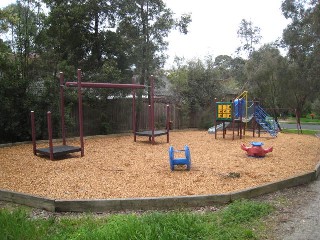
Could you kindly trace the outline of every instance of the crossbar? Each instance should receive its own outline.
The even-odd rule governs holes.
[[[85,82],[81,82],[81,88],[120,88],[137,89],[144,89],[145,87],[145,85],[135,84],[127,84],[109,83],[99,83]],[[75,82],[66,82],[65,86],[66,85],[68,87],[77,87],[79,83]]]

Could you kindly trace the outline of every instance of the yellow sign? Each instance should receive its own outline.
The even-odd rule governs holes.
[[[231,103],[217,103],[217,120],[231,120],[232,118],[232,108]]]

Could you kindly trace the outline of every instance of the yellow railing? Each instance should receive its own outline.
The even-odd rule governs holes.
[[[243,91],[245,92],[242,92],[238,97],[234,98],[239,100],[244,98],[245,100],[245,105],[246,115],[246,119],[248,119],[248,105],[247,107],[248,103],[248,91]]]

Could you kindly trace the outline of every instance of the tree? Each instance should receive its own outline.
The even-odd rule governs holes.
[[[124,40],[127,45],[132,47],[128,53],[128,56],[131,62],[131,66],[135,67],[134,73],[139,79],[140,84],[148,84],[147,80],[151,74],[155,74],[155,70],[163,66],[166,58],[164,52],[167,48],[168,44],[165,39],[168,36],[169,32],[175,28],[179,28],[182,33],[187,34],[187,27],[191,19],[190,15],[182,15],[180,19],[175,19],[171,10],[167,8],[162,0],[124,0],[118,2],[118,21],[117,32]],[[138,91],[137,117],[140,114],[142,102],[142,91]],[[136,128],[139,129],[139,117],[136,122]],[[148,94],[149,101],[150,103],[150,94]]]
[[[38,2],[34,1],[17,1],[17,4],[12,4],[1,10],[0,15],[1,33],[0,76],[0,93],[1,97],[0,102],[1,107],[0,110],[0,137],[1,141],[11,142],[28,140],[30,136],[29,132],[30,124],[28,120],[31,102],[30,87],[35,73],[31,70],[30,66],[34,64],[35,58],[35,39],[38,32],[39,21],[38,6]]]
[[[187,112],[189,121],[189,126],[195,127],[195,122],[194,120],[199,112],[202,113],[202,112],[211,111],[211,114],[206,115],[206,112],[202,117],[209,119],[211,125],[212,111],[213,101],[214,97],[221,97],[221,93],[219,93],[220,86],[219,77],[219,70],[215,66],[214,62],[211,56],[208,56],[205,61],[201,61],[200,59],[188,61],[185,65],[179,65],[179,67],[171,72],[168,77],[172,85],[173,90],[176,102]]]
[[[35,39],[38,32],[39,26],[39,19],[40,15],[39,10],[39,3],[36,1],[32,1],[22,0],[17,2],[17,4],[12,4],[1,10],[2,16],[1,20],[2,32],[2,36],[11,36],[7,42],[11,49],[17,62],[18,62],[20,66],[19,70],[23,78],[28,78],[29,72],[29,65],[30,57],[35,51]]]
[[[283,42],[288,48],[288,54],[290,61],[289,69],[291,73],[291,77],[287,84],[289,87],[290,96],[296,110],[298,121],[299,122],[305,106],[308,100],[311,100],[316,97],[320,84],[320,36],[320,26],[319,22],[320,16],[320,3],[317,1],[293,0],[285,0],[282,4],[282,11],[285,17],[292,21],[285,30],[283,34]]]
[[[141,78],[140,84],[144,84],[148,76],[156,69],[164,65],[166,57],[164,54],[168,44],[165,40],[171,30],[178,27],[182,33],[187,34],[187,25],[191,22],[191,18],[189,14],[182,15],[180,19],[173,19],[173,12],[168,8],[167,8],[162,0],[126,0],[119,2],[119,25],[117,30],[122,37],[126,40],[127,44],[132,45],[131,52],[130,52],[132,63],[136,68],[136,72]]]
[[[288,87],[285,85],[288,80],[288,62],[286,58],[281,55],[279,50],[270,44],[266,45],[262,46],[259,50],[254,52],[248,60],[246,64],[246,73],[248,81],[247,90],[249,90],[253,98],[260,100],[266,108],[271,108],[272,115],[273,115],[277,121],[277,118],[280,114],[280,108],[282,108],[286,98],[283,93],[287,91]]]
[[[241,40],[242,46],[237,49],[238,54],[242,51],[243,51],[249,58],[255,49],[255,46],[259,44],[261,39],[260,30],[260,28],[253,25],[253,23],[244,19],[242,19],[240,23],[239,29],[237,32],[238,36]]]

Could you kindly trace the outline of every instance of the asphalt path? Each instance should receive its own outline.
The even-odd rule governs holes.
[[[307,197],[303,203],[303,205],[295,209],[292,217],[281,226],[283,235],[282,233],[277,239],[290,240],[320,240],[320,178],[317,180],[311,183],[306,187],[306,191],[308,192]],[[296,198],[302,197],[298,192]]]
[[[291,219],[282,226],[286,233],[279,238],[286,240],[316,240],[320,239],[320,177],[317,180],[311,183],[307,187],[307,191],[313,193],[312,197],[308,196],[304,204],[296,209],[295,213]],[[320,125],[310,124],[301,124],[302,130],[306,129],[311,130],[320,130]],[[283,122],[279,124],[282,128],[291,129],[298,129],[296,124],[283,123]]]

